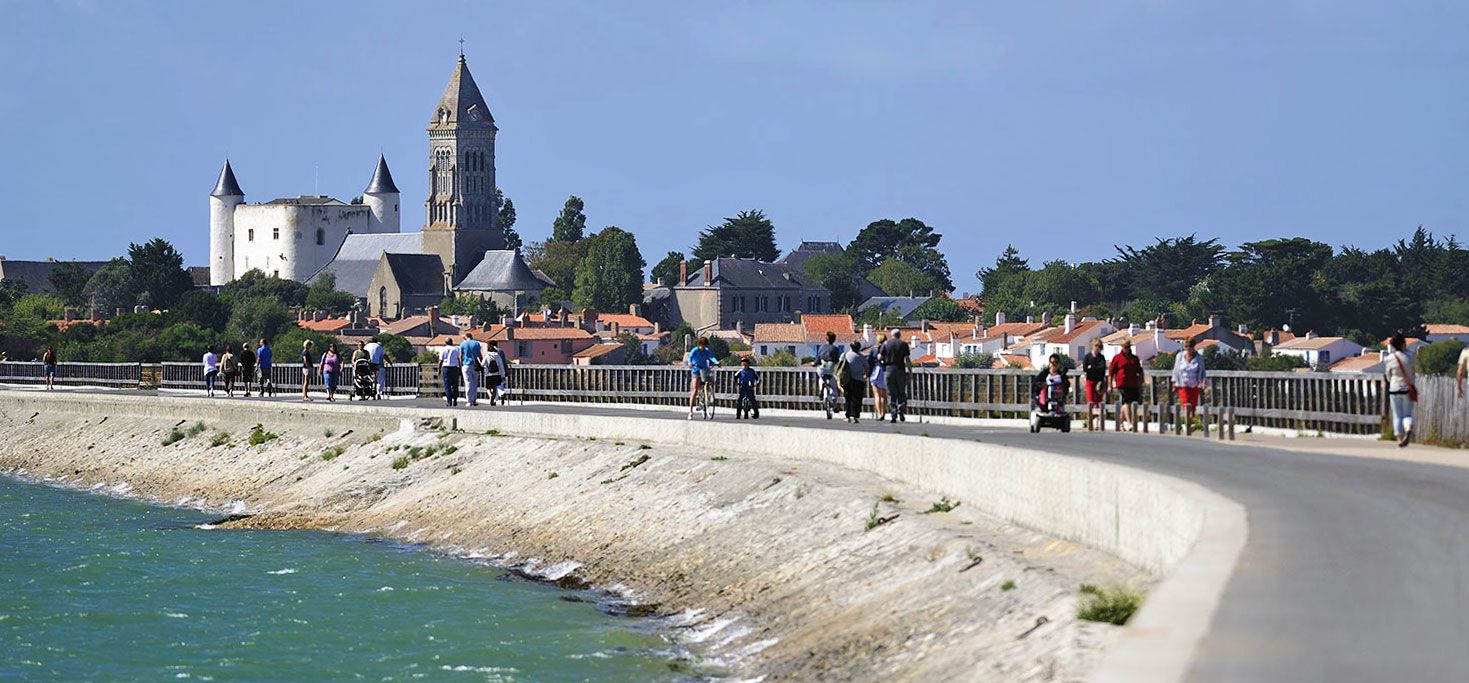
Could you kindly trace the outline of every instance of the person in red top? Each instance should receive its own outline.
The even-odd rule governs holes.
[[[1140,402],[1143,370],[1140,360],[1133,352],[1131,340],[1124,338],[1121,343],[1121,351],[1112,358],[1108,367],[1108,373],[1113,385],[1119,392],[1122,402],[1119,419],[1128,422],[1131,426],[1132,431],[1136,432],[1138,417],[1135,406]]]

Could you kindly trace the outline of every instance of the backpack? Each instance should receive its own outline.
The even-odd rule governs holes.
[[[500,361],[498,352],[490,352],[487,357],[488,361],[485,367],[485,374],[489,376],[498,376],[502,374]]]

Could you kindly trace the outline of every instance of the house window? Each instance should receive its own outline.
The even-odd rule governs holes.
[[[731,305],[731,310],[734,312],[745,312],[745,296],[737,296],[732,298]]]
[[[324,245],[325,241],[325,234],[324,229],[318,228],[316,232],[316,245]]]
[[[769,354],[768,346],[762,345],[759,352],[761,356],[765,356]]]
[[[517,344],[517,357],[523,357],[527,356],[527,346],[526,342],[520,341]]]
[[[253,242],[254,238],[254,229],[248,229],[247,234],[247,241]]]
[[[273,230],[273,240],[279,240],[280,231],[279,227],[275,227],[271,230]]]
[[[760,296],[756,298],[756,312],[768,312],[768,296]]]

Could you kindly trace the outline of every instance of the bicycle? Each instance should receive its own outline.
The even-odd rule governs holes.
[[[841,409],[839,402],[839,393],[835,385],[834,375],[829,375],[823,374],[821,378],[820,401],[827,419],[832,419],[834,414]]]
[[[698,376],[701,381],[701,385],[698,394],[697,404],[703,415],[704,419],[708,420],[713,418],[715,410],[715,396],[713,388],[713,371],[701,371]]]

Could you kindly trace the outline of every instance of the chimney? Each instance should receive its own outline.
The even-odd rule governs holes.
[[[77,319],[77,313],[75,309],[70,307],[64,308],[63,320],[67,322],[73,321]]]
[[[665,281],[663,277],[657,277],[654,282],[655,286],[660,288],[666,286]]]
[[[1242,336],[1249,336],[1249,331],[1247,325],[1243,324],[1238,326],[1238,333]]]
[[[1077,302],[1073,299],[1070,303],[1069,312],[1074,314],[1078,311]]]
[[[998,311],[995,315],[995,322],[996,326],[1005,324],[1006,317],[1004,311]]]
[[[1050,326],[1051,322],[1051,317],[1048,311],[1042,314],[1041,320],[1041,324],[1046,326]]]
[[[501,316],[501,325],[508,329],[515,327],[515,321],[513,317],[507,314]]]
[[[326,312],[318,310],[312,313],[312,321],[319,322],[326,319]]]
[[[1314,330],[1310,330],[1305,334],[1305,339],[1309,339],[1308,340],[1317,338],[1318,336]]]
[[[638,303],[629,304],[629,315],[641,317],[641,307]]]
[[[1219,327],[1221,322],[1221,318],[1219,314],[1215,313],[1209,315],[1209,326],[1211,329]]]
[[[686,285],[688,280],[687,265],[687,261],[681,261],[679,265],[679,286]]]
[[[613,337],[619,336],[620,332],[620,324],[615,322],[610,324],[610,330]]]
[[[861,336],[865,343],[870,343],[874,340],[873,333],[873,326],[869,323],[864,323],[863,326]]]
[[[427,310],[427,316],[429,320],[430,328],[430,336],[437,334],[436,330],[439,320],[439,310],[437,306],[429,306]]]
[[[1076,316],[1074,312],[1066,315],[1064,319],[1064,333],[1069,334],[1074,331],[1076,324]],[[1073,312],[1074,310],[1074,302],[1073,304]]]
[[[1139,333],[1139,326],[1135,323],[1130,323],[1127,329],[1127,333],[1129,338],[1136,337]]]
[[[712,276],[713,260],[706,260],[704,265],[703,272],[704,286],[708,287],[712,286],[713,274]]]
[[[658,335],[662,333],[661,324],[660,322],[653,322],[653,334]]]
[[[89,318],[92,322],[99,322],[101,319],[101,315],[99,311],[93,306],[90,311]]]
[[[1033,324],[1034,322],[1034,317],[1031,315],[1027,315],[1026,318],[1025,322],[1028,324]]]

